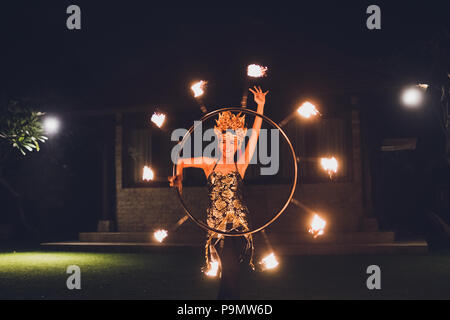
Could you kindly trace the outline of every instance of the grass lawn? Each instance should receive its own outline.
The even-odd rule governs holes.
[[[163,251],[143,253],[112,253],[37,251],[0,252],[0,299],[174,299],[215,299],[219,282],[205,277],[199,270],[203,262],[201,250],[181,249],[178,251]],[[272,272],[252,272],[244,268],[242,272],[242,299],[417,299],[425,298],[450,299],[450,253],[437,253],[428,255],[394,256],[315,256],[281,257],[279,268]],[[378,291],[369,291],[366,286],[366,268],[372,264],[379,265],[381,269],[382,289]],[[70,265],[78,265],[81,269],[81,290],[67,290],[66,283],[68,276],[65,269]]]

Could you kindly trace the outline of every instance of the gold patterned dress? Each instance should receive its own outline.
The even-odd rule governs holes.
[[[249,211],[243,200],[243,180],[239,172],[235,162],[236,170],[225,174],[213,170],[217,167],[217,161],[212,172],[208,177],[209,199],[209,204],[207,210],[207,223],[209,227],[217,230],[231,232],[229,231],[240,232],[249,231],[249,224],[247,218]],[[212,260],[218,260],[218,255],[215,247],[224,236],[220,234],[208,231],[205,250],[206,268]],[[252,234],[244,235],[247,244],[244,246],[240,256],[240,262],[244,261],[247,255],[250,254],[249,264],[254,270],[253,259],[253,254],[254,248]]]

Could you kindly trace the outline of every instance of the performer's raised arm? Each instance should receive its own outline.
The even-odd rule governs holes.
[[[250,138],[245,150],[244,159],[238,159],[238,164],[239,170],[242,176],[244,176],[249,163],[253,156],[259,136],[260,130],[262,123],[262,117],[256,116],[254,122],[252,129]],[[254,86],[254,90],[250,88],[249,90],[254,94],[254,100],[257,104],[257,114],[263,114],[265,102],[265,97],[269,91],[263,92],[261,88]]]

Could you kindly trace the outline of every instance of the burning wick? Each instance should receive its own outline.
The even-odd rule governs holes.
[[[145,181],[149,181],[154,179],[154,173],[150,167],[146,166],[144,166],[143,173],[143,180]]]
[[[191,89],[194,93],[194,97],[196,98],[201,96],[204,94],[204,90],[207,83],[206,81],[202,80],[198,82],[191,86]]]
[[[268,69],[267,67],[262,66],[254,64],[252,64],[247,67],[247,75],[250,77],[258,78],[263,77],[265,76]]]
[[[262,264],[264,270],[267,270],[276,268],[279,264],[279,263],[276,258],[276,257],[273,252],[272,252],[261,260],[260,264]]]
[[[215,260],[212,260],[208,269],[205,273],[208,277],[216,277],[218,273],[219,267],[219,262]]]
[[[320,114],[319,113],[315,106],[311,103],[307,101],[308,102],[304,102],[297,110],[298,114],[302,117],[307,119],[318,114]]]
[[[308,232],[312,234],[313,234],[314,238],[316,238],[319,236],[324,234],[324,229],[326,225],[326,221],[316,214],[315,214],[309,228]]]
[[[338,167],[338,163],[335,157],[330,157],[332,158],[321,158],[321,165],[324,170],[327,171],[328,174],[331,180],[334,174],[337,173]]]
[[[160,128],[161,128],[165,121],[166,117],[166,115],[162,113],[158,113],[156,112],[152,114],[151,120],[154,124]]]
[[[159,242],[162,243],[162,242],[168,235],[168,234],[167,230],[160,229],[156,231],[155,230],[154,235],[155,239]]]

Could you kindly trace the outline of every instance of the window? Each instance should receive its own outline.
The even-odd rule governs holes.
[[[335,117],[321,117],[320,121],[305,121],[298,119],[293,119],[284,129],[291,141],[297,156],[301,159],[298,168],[298,176],[300,182],[313,183],[330,181],[328,175],[321,167],[319,158],[334,156],[338,161],[339,166],[338,171],[333,177],[333,181],[348,181],[351,177],[351,120],[349,112]],[[128,114],[123,117],[123,186],[128,187],[168,187],[167,177],[172,174],[171,150],[175,143],[170,140],[170,133],[159,129],[151,124],[148,114],[141,113],[137,114]],[[280,135],[280,143],[279,170],[275,176],[264,176],[260,174],[261,165],[250,165],[247,170],[245,184],[274,184],[291,183],[293,176],[293,168],[292,159],[289,147]],[[184,171],[184,185],[189,186],[205,186],[206,180],[201,169],[187,167]],[[154,171],[154,179],[150,181],[143,181],[143,175],[144,166],[148,166]],[[266,128],[271,129],[270,125],[263,124]],[[203,146],[210,143],[205,141]]]
[[[322,168],[320,164],[320,158],[335,156],[338,162],[338,171],[333,177],[333,181],[347,181],[351,177],[350,173],[351,159],[351,127],[350,116],[345,114],[341,116],[330,118],[323,117],[318,121],[313,121],[309,122],[296,119],[291,121],[286,127],[285,131],[290,138],[298,158],[300,158],[299,173],[299,178],[304,182],[321,182],[329,181],[328,175]]]
[[[126,114],[123,118],[123,144],[122,148],[123,166],[123,183],[124,187],[149,187],[168,186],[167,178],[171,173],[170,151],[172,143],[170,140],[170,135],[152,125],[148,114],[142,113],[137,114]],[[147,166],[154,172],[154,178],[150,181],[145,181],[143,177],[145,165]]]

